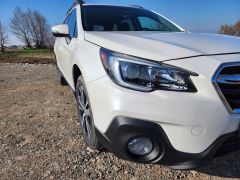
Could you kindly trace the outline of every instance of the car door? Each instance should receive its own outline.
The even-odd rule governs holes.
[[[57,51],[58,51],[58,57],[57,55],[58,64],[59,68],[67,81],[68,81],[69,83],[72,78],[72,60],[73,54],[77,47],[77,38],[78,34],[77,23],[77,13],[75,8],[68,16],[65,20],[63,24],[67,24],[69,28],[69,37],[64,38],[60,38],[59,41],[60,46],[57,47],[59,47]]]

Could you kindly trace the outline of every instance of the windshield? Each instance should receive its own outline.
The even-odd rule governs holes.
[[[173,24],[164,18],[150,11],[140,8],[122,7],[112,6],[108,6],[92,5],[90,6],[84,6],[82,9],[82,15],[83,27],[85,31],[151,31],[174,32],[181,32],[181,30]]]

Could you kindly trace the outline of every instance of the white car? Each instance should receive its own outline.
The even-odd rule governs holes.
[[[92,5],[88,4],[76,3],[69,11],[63,24],[53,27],[52,32],[56,36],[55,51],[58,67],[61,73],[61,84],[69,84],[76,96],[81,127],[83,136],[86,143],[92,149],[106,148],[117,156],[127,160],[142,163],[164,164],[176,169],[190,169],[207,165],[215,158],[240,149],[240,131],[239,127],[240,121],[240,38],[213,34],[190,33],[180,27],[164,17],[156,13],[137,6]]]

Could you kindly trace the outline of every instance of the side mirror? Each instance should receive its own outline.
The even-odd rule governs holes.
[[[54,36],[57,37],[69,37],[69,29],[68,25],[64,24],[60,24],[60,25],[53,26],[51,29]]]

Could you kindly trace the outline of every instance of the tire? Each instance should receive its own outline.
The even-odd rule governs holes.
[[[68,84],[66,80],[63,76],[59,68],[58,68],[56,56],[55,57],[55,63],[54,64],[59,75],[59,81],[60,85],[64,86],[68,86]]]
[[[65,78],[60,74],[59,78],[60,84],[60,85],[65,86],[69,85],[68,84]]]
[[[81,75],[79,77],[76,84],[76,93],[77,107],[80,125],[84,140],[86,144],[90,149],[95,150],[100,150],[102,149],[101,144],[96,135],[95,127],[93,117],[91,108],[90,104],[89,99],[84,81]]]

